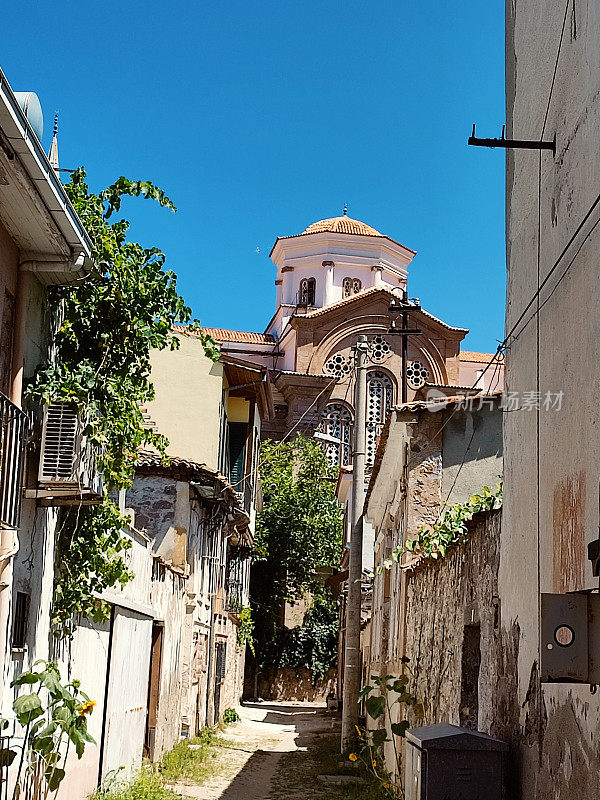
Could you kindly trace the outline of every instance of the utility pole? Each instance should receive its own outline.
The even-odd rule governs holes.
[[[354,741],[359,709],[358,704],[361,675],[361,655],[360,640],[362,572],[363,514],[366,449],[366,375],[369,352],[369,345],[366,336],[361,335],[353,349],[355,368],[354,406],[355,414],[353,437],[353,460],[351,526],[349,548],[349,561],[348,592],[346,614],[341,746],[342,752],[346,751]]]
[[[402,294],[400,298],[392,300],[389,309],[390,315],[392,316],[389,333],[402,336],[401,345],[402,373],[401,396],[401,404],[407,403],[407,362],[408,336],[413,335],[417,335],[421,333],[421,329],[409,329],[408,324],[408,316],[410,311],[420,311],[421,309],[418,299],[408,300],[406,290],[402,290]],[[401,323],[401,327],[398,327],[396,317],[400,313]]]
[[[351,526],[349,546],[348,591],[346,611],[341,746],[342,753],[350,748],[355,738],[355,727],[358,723],[361,674],[361,649],[360,645],[363,528],[363,511],[365,488],[367,394],[366,389],[366,376],[371,350],[367,337],[360,335],[353,349],[355,376],[354,401],[355,417],[354,421]],[[408,300],[406,290],[402,290],[402,295],[392,300],[389,309],[392,318],[389,333],[401,335],[402,376],[401,403],[407,402],[407,344],[409,335],[420,335],[421,329],[409,329],[409,312],[421,311],[418,299]],[[401,327],[397,323],[398,313],[401,319]]]

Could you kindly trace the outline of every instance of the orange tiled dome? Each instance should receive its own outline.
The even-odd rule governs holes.
[[[332,232],[373,236],[384,236],[380,232],[360,221],[351,218],[346,215],[321,220],[309,225],[303,232],[303,234],[309,234],[321,232]]]

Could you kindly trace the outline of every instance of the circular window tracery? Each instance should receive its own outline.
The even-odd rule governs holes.
[[[370,341],[370,357],[373,362],[381,362],[391,354],[391,348],[389,343],[383,335],[378,334],[372,337]]]
[[[351,370],[351,362],[341,353],[337,353],[328,359],[324,366],[324,370],[326,373],[336,377],[341,378],[349,374]]]
[[[430,373],[426,366],[420,360],[415,360],[408,365],[406,369],[407,382],[410,387],[414,389],[419,389],[426,383],[429,381]]]

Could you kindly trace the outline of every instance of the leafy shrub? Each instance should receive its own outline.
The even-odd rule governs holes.
[[[241,718],[237,711],[233,708],[227,708],[224,712],[222,716],[223,722],[228,725],[235,723],[241,720]]]

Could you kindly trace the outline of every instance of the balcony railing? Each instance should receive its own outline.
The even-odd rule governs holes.
[[[16,528],[19,524],[21,507],[25,451],[29,425],[27,415],[0,392],[0,522],[3,526]]]

